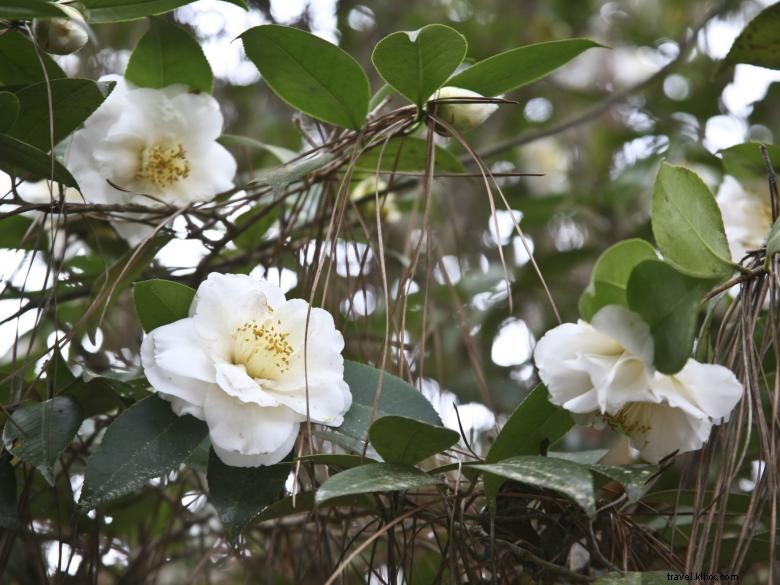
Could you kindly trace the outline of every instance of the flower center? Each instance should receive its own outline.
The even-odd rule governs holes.
[[[628,404],[615,415],[605,414],[603,416],[608,425],[614,429],[621,429],[627,434],[649,432],[652,428],[649,424],[652,406],[638,402]]]
[[[248,374],[253,378],[272,379],[277,379],[289,370],[294,347],[288,341],[289,333],[283,332],[279,329],[280,321],[266,321],[261,324],[255,320],[246,322],[238,328],[233,341],[233,363],[244,365]]]
[[[171,143],[158,143],[151,147],[145,147],[141,152],[139,169],[135,177],[151,184],[160,189],[168,187],[180,180],[189,177],[190,168],[183,145]]]

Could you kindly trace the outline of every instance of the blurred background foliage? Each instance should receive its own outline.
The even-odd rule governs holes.
[[[778,73],[744,64],[721,69],[720,62],[745,24],[770,2],[753,0],[701,1],[430,0],[426,2],[307,0],[250,1],[251,12],[217,0],[199,0],[166,16],[189,28],[201,42],[216,74],[215,94],[225,114],[227,132],[298,151],[308,148],[299,130],[316,137],[316,129],[266,88],[234,38],[250,26],[270,22],[302,27],[337,43],[365,66],[375,92],[382,84],[369,62],[374,44],[388,33],[443,22],[464,34],[469,42],[468,59],[477,60],[515,46],[573,37],[591,38],[608,48],[591,49],[549,77],[504,96],[517,103],[503,105],[489,121],[466,136],[495,173],[543,173],[539,176],[509,176],[498,179],[512,209],[492,214],[481,178],[436,178],[431,230],[437,262],[415,274],[405,297],[406,313],[394,313],[393,338],[405,351],[396,351],[390,369],[411,380],[424,376],[465,401],[485,402],[499,413],[509,413],[538,381],[531,359],[535,341],[557,322],[522,240],[513,230],[513,218],[518,219],[564,322],[578,319],[577,304],[596,258],[607,246],[632,236],[652,240],[649,221],[652,186],[661,160],[691,166],[716,192],[724,174],[718,150],[750,140],[771,143],[780,125]],[[73,217],[62,245],[71,250],[62,266],[56,312],[41,310],[42,321],[33,329],[48,282],[45,259],[26,260],[18,250],[3,249],[1,267],[9,285],[1,298],[2,319],[16,314],[21,296],[32,310],[2,326],[3,369],[29,349],[39,354],[57,331],[66,330],[82,316],[99,285],[104,270],[130,253],[106,223]],[[197,490],[171,483],[162,499],[145,499],[145,491],[120,501],[102,517],[102,535],[115,535],[121,545],[111,549],[121,583],[134,583],[133,564],[176,558],[176,547],[155,550],[155,543],[172,543],[205,529],[210,519]],[[385,313],[378,262],[369,246],[376,238],[370,213],[364,230],[356,221],[344,225],[325,304],[334,313],[347,341],[347,356],[360,361],[376,361],[385,335]],[[309,297],[312,273],[307,241],[323,234],[313,229],[277,243],[271,222],[262,222],[240,243],[227,245],[211,268],[265,276],[280,283],[290,296]],[[93,335],[70,341],[69,359],[87,370],[132,378],[138,369],[138,346],[142,334],[127,290],[115,298]],[[148,26],[142,21],[94,26],[95,39],[77,54],[56,59],[70,76],[93,78],[123,71],[131,51]],[[185,223],[176,221],[173,236],[154,258],[143,258],[127,280],[169,276],[196,287],[203,276],[202,258],[210,252]],[[401,216],[385,222],[383,239],[392,298],[396,297],[406,246],[420,234],[420,185],[414,178],[399,181],[393,196]],[[79,490],[76,474],[70,485],[61,475],[56,490],[26,486],[35,518],[48,519],[64,531],[79,530],[82,520],[72,514],[72,490]],[[271,152],[230,143],[244,180],[279,163]],[[582,430],[568,437],[568,448],[592,448],[618,441],[613,434]],[[68,556],[51,540],[48,571],[67,583]],[[473,172],[469,154],[453,140],[440,139]],[[506,258],[514,310],[510,311],[499,247]],[[428,329],[423,371],[418,357],[424,318]],[[227,233],[224,225],[213,225],[204,233],[215,242]],[[218,560],[203,540],[203,563]],[[127,398],[138,394],[138,383],[123,386]],[[166,581],[164,571],[157,582],[182,582],[178,571]],[[657,488],[677,486],[673,473]],[[185,524],[167,522],[177,514],[186,519]],[[243,567],[261,572],[247,557]],[[132,545],[146,542],[148,555]],[[142,516],[154,522],[135,523]]]

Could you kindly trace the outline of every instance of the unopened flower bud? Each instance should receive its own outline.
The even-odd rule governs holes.
[[[63,17],[34,19],[33,24],[33,33],[37,42],[42,49],[49,53],[60,55],[72,54],[82,48],[88,41],[87,25],[80,12],[68,6],[59,6],[69,16]]]
[[[350,193],[350,197],[352,201],[358,202],[370,196],[373,200],[363,202],[360,206],[360,215],[367,221],[375,221],[376,213],[376,203],[374,199],[376,193],[386,191],[388,187],[387,181],[372,175],[357,183]],[[398,221],[401,215],[395,200],[395,195],[392,191],[380,196],[380,217],[384,222],[391,223]]]
[[[480,103],[477,101],[485,97],[476,92],[461,88],[448,86],[440,89],[431,96],[430,100],[447,100],[436,104],[435,115],[458,130],[465,131],[476,127],[480,125],[497,110],[498,105],[491,103]]]

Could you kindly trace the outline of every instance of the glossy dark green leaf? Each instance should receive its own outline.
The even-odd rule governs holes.
[[[649,488],[648,481],[658,473],[658,467],[652,465],[634,464],[628,465],[590,465],[591,470],[603,476],[618,482],[623,486],[629,501],[634,502],[640,499]]]
[[[0,133],[7,133],[14,124],[18,116],[19,110],[19,101],[15,94],[8,92],[0,92]]]
[[[447,85],[471,90],[486,96],[495,96],[540,79],[571,60],[587,49],[602,46],[595,42],[587,39],[569,39],[557,41],[546,42],[515,48],[490,57],[467,68],[447,81]]]
[[[159,89],[176,84],[184,84],[195,90],[210,93],[213,85],[213,73],[199,43],[189,32],[178,26],[159,18],[151,18],[148,29],[132,53],[125,72],[125,78],[137,86]]]
[[[60,17],[64,16],[64,12],[54,3],[47,0],[0,0],[0,18],[5,19],[30,20],[41,17]]]
[[[314,118],[339,126],[355,129],[360,128],[367,115],[370,89],[366,74],[354,58],[335,45],[303,30],[277,25],[262,25],[248,30],[241,35],[247,55],[257,67],[269,87],[282,99],[293,107]]]
[[[568,412],[550,403],[548,390],[540,384],[534,388],[509,417],[499,433],[486,458],[487,463],[497,462],[516,455],[535,455],[545,453],[547,449],[561,439],[574,425],[574,421]],[[503,481],[495,478],[487,477],[484,482],[486,495],[494,497]]]
[[[35,467],[50,485],[54,486],[54,465],[59,455],[73,439],[82,421],[82,417],[78,405],[73,399],[61,395],[43,402],[22,406],[14,411],[10,420],[6,422],[3,433],[3,444],[14,456]]]
[[[139,489],[150,480],[160,476],[176,468],[186,460],[209,433],[206,423],[188,415],[179,417],[172,410],[168,402],[155,395],[151,395],[135,404],[120,415],[108,428],[100,444],[87,461],[84,484],[79,505],[86,510]]]
[[[339,453],[317,453],[300,457],[299,460],[317,465],[326,465],[346,469],[369,463],[373,463],[378,462],[370,458],[364,457],[359,455]]]
[[[378,42],[372,54],[372,61],[380,75],[386,82],[414,104],[420,107],[439,89],[462,62],[466,54],[468,46],[465,37],[455,30],[445,25],[432,24],[415,31],[401,31],[390,34]]]
[[[85,419],[95,415],[109,412],[113,410],[124,408],[124,403],[121,397],[105,379],[96,378],[86,382],[82,380],[76,380],[63,391],[63,395],[67,396],[76,401],[79,406],[82,415]]]
[[[494,463],[478,464],[470,467],[498,476],[503,479],[509,479],[556,492],[576,502],[590,517],[594,517],[596,512],[593,479],[587,467],[570,461],[540,456],[517,456]]]
[[[207,478],[209,490],[209,502],[216,508],[229,539],[233,540],[238,537],[242,530],[270,504],[281,498],[286,480],[290,473],[291,465],[287,463],[268,466],[242,468],[225,465],[212,450],[209,457]]]
[[[35,47],[29,38],[15,31],[7,30],[0,35],[0,85],[15,86],[23,86],[45,80],[44,71],[40,64],[43,62],[49,80],[64,78],[65,74],[59,66],[45,53],[38,54]]]
[[[24,88],[16,94],[20,104],[20,110],[16,122],[9,134],[18,139],[44,151],[49,151],[52,147],[52,138],[51,133],[53,124],[53,141],[55,145],[83,123],[103,102],[113,88],[114,83],[96,82],[85,79],[58,79],[50,83],[42,82]],[[49,92],[51,92],[51,106],[53,114],[53,123],[49,108]]]
[[[193,0],[81,0],[87,11],[88,22],[94,23],[117,22],[137,19],[153,15],[163,14],[191,2]],[[246,9],[247,7],[245,0],[225,0]]]
[[[713,282],[696,278],[683,274],[667,263],[657,260],[645,260],[635,267],[629,279],[627,294],[629,308],[640,315],[650,328],[654,343],[654,365],[661,373],[672,374],[677,372],[684,366],[692,351],[700,302],[703,295],[711,286]]]
[[[397,377],[367,365],[349,361],[345,361],[344,377],[350,388],[353,399],[352,406],[345,416],[343,424],[336,431],[362,441],[366,438],[372,419],[372,410],[375,396],[379,388],[380,393],[376,419],[389,415],[405,416],[436,426],[442,426],[441,419],[426,398],[416,389]],[[380,390],[379,386],[380,377],[382,382]]]
[[[136,310],[141,324],[146,332],[181,319],[188,317],[190,306],[197,291],[187,286],[176,282],[158,279],[153,279],[135,283],[133,287],[133,294]]]
[[[315,495],[315,500],[318,505],[335,498],[349,495],[388,492],[416,489],[436,485],[441,482],[430,475],[411,466],[389,463],[373,463],[343,471],[333,476],[320,486]]]
[[[657,243],[665,259],[679,270],[689,275],[704,278],[726,279],[733,271],[729,248],[720,211],[713,195],[700,178],[689,169],[664,163],[657,177],[653,196],[652,215],[652,228]]]
[[[604,251],[598,259],[591,274],[590,284],[579,299],[579,311],[582,318],[588,322],[601,307],[614,304],[628,307],[626,295],[628,280],[633,269],[639,262],[648,259],[656,258],[655,250],[649,243],[640,239],[628,239],[615,244]]]
[[[427,167],[427,147],[426,140],[412,137],[403,137],[390,140],[385,144],[374,147],[364,152],[357,160],[355,164],[356,168],[374,173],[378,170],[390,172],[423,172]],[[434,157],[434,170],[440,172],[463,172],[463,165],[446,149],[436,146]]]
[[[12,176],[18,176],[34,180],[53,177],[55,181],[60,182],[68,186],[77,187],[76,181],[62,164],[45,152],[15,138],[7,135],[0,134],[0,169]]]
[[[453,430],[438,426],[434,426],[411,418],[400,416],[386,416],[374,421],[369,430],[369,436],[372,446],[386,462],[413,465],[427,458],[443,451],[457,443],[460,437],[459,433]]]
[[[726,172],[740,180],[757,181],[766,181],[767,175],[767,168],[760,149],[761,143],[750,142],[736,145],[720,151],[723,166]],[[765,144],[770,160],[776,166],[780,165],[780,146]],[[769,196],[767,191],[767,200]]]
[[[773,69],[780,69],[780,44],[778,40],[778,30],[780,30],[780,3],[775,3],[764,10],[751,20],[734,42],[726,57],[722,63],[722,67],[734,64],[741,63]]]

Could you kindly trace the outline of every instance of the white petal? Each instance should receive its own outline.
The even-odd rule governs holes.
[[[179,416],[187,415],[191,415],[201,420],[205,420],[205,417],[202,406],[195,405],[175,396],[167,394],[162,392],[158,392],[158,395],[162,398],[170,402],[172,410]]]
[[[214,445],[211,446],[221,461],[227,465],[237,467],[253,467],[273,465],[283,460],[290,452],[294,447],[298,434],[299,425],[296,423],[287,440],[278,449],[273,452],[265,454],[255,454],[247,455],[234,451],[226,450]]]
[[[200,334],[209,338],[231,336],[235,333],[235,329],[248,320],[262,318],[267,314],[269,305],[274,307],[285,302],[281,289],[267,281],[259,281],[247,275],[211,273],[205,281],[200,285],[190,310],[190,315],[196,318],[196,325]]]
[[[312,308],[309,314],[309,304],[301,299],[291,299],[276,308],[273,315],[277,319],[285,332],[289,333],[288,341],[294,349],[289,368],[280,378],[270,383],[273,388],[281,390],[293,390],[302,388],[305,380],[311,385],[316,385],[331,381],[343,380],[343,358],[341,354],[344,347],[344,338],[336,328],[332,317],[329,312],[318,308]],[[309,317],[307,331],[307,313]],[[306,349],[306,359],[303,358]]]
[[[224,452],[230,452],[242,455],[260,455],[273,456],[278,453],[291,441],[291,435],[297,432],[298,424],[303,418],[286,407],[265,407],[244,403],[228,395],[217,387],[213,387],[206,395],[204,410],[212,444]]]
[[[652,368],[654,352],[653,341],[649,327],[639,315],[619,305],[608,305],[599,310],[593,317],[591,323],[594,328],[601,333],[613,339],[630,352],[643,360],[648,368]]]
[[[668,455],[676,451],[682,453],[700,449],[709,436],[712,426],[710,419],[690,416],[681,410],[664,404],[637,403],[628,407],[625,412],[627,418],[636,428],[627,432],[636,448],[640,450],[642,457],[649,462],[656,463]]]
[[[715,419],[720,419],[728,416],[742,397],[743,393],[743,387],[732,371],[722,365],[704,364],[690,358],[683,369],[673,376],[680,384],[684,390],[683,396],[709,417]],[[671,403],[675,405],[671,398],[668,394],[663,396]]]
[[[248,375],[244,366],[231,364],[223,362],[216,363],[216,380],[221,389],[228,395],[245,403],[250,403],[265,407],[274,407],[279,406],[282,402],[275,399],[273,395],[264,390],[259,382],[255,380]]]
[[[552,402],[575,412],[587,412],[596,408],[596,394],[590,374],[579,361],[581,354],[587,351],[596,354],[608,354],[620,351],[620,346],[597,332],[586,323],[581,322],[577,324],[565,323],[547,332],[538,342],[534,352],[534,358],[542,380],[548,388]]]
[[[206,345],[196,331],[193,318],[185,318],[152,330],[148,335],[153,340],[154,358],[158,366],[174,374],[209,382],[215,382],[215,375],[214,360],[206,353]]]
[[[197,407],[202,407],[207,391],[214,385],[206,381],[183,375],[179,375],[170,371],[159,364],[156,357],[155,340],[155,330],[144,338],[141,348],[141,358],[145,376],[155,390],[181,399]]]
[[[314,422],[334,426],[342,425],[344,415],[351,405],[352,397],[347,383],[343,379],[308,386],[309,417]],[[279,402],[305,417],[307,413],[307,400],[306,389],[303,385],[300,390],[295,392],[274,391],[269,386],[267,393]]]

